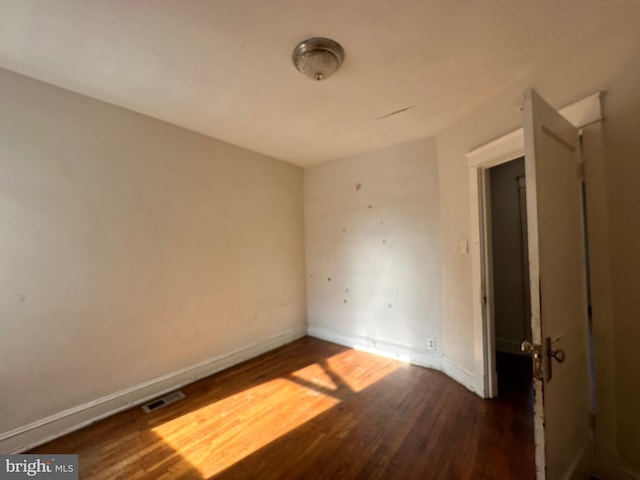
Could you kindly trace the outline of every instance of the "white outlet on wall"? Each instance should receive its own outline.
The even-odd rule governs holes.
[[[427,341],[427,349],[430,350],[435,350],[436,348],[436,342],[435,338],[428,338]]]

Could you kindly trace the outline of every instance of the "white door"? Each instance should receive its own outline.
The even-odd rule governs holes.
[[[579,158],[579,139],[577,130],[531,89],[524,93],[525,168],[526,172],[531,303],[532,340],[541,367],[538,378],[534,378],[535,396],[534,409],[537,479],[558,480],[572,477],[579,469],[589,447],[587,344],[587,308],[580,178],[578,174]]]

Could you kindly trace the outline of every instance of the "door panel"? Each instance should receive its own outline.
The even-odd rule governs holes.
[[[580,180],[578,176],[579,146],[577,130],[532,90],[526,90],[524,97],[525,167],[526,171],[531,302],[532,343],[543,345],[544,378],[534,380],[536,398],[534,404],[535,420],[537,478],[552,480],[569,478],[585,455],[589,440],[588,427],[588,393],[586,329],[587,321],[586,285],[580,195]],[[563,350],[566,359],[562,364],[551,358],[544,347],[546,337],[551,337],[551,350]],[[553,374],[548,376],[548,366]]]

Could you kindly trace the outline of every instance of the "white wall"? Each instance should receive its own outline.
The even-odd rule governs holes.
[[[640,475],[640,251],[640,125],[640,53],[610,86],[604,104],[603,140],[607,182],[608,218],[609,235],[608,240],[610,250],[614,321],[613,348],[602,352],[601,363],[604,368],[614,368],[615,380],[617,427],[617,446],[622,462]]]
[[[312,335],[410,358],[418,363],[439,364],[441,339],[440,310],[440,233],[438,177],[434,142],[428,138],[307,168],[304,177],[307,295],[309,331]],[[437,351],[427,351],[427,337],[436,339]]]
[[[478,372],[482,361],[475,348],[483,339],[474,337],[470,257],[459,253],[459,240],[470,238],[470,209],[467,166],[465,153],[521,126],[520,97],[525,87],[533,87],[555,107],[560,108],[599,90],[608,91],[605,104],[605,125],[622,122],[636,114],[638,78],[626,72],[626,67],[637,73],[638,60],[632,54],[640,43],[640,5],[633,11],[626,9],[586,33],[579,43],[557,53],[557,57],[523,74],[521,79],[479,105],[470,113],[436,136],[441,197],[442,241],[442,317],[444,353],[470,372]],[[637,409],[632,411],[632,400],[638,401],[639,374],[629,366],[637,363],[637,348],[630,350],[630,343],[639,340],[638,322],[633,327],[631,318],[638,319],[637,298],[640,280],[630,271],[633,261],[622,267],[622,256],[637,259],[634,217],[627,215],[622,221],[621,212],[632,214],[633,202],[623,205],[624,200],[637,202],[637,182],[635,190],[629,184],[637,181],[637,130],[629,129],[617,135],[624,136],[617,149],[629,148],[628,152],[614,160],[611,152],[599,159],[597,154],[587,156],[586,172],[591,238],[597,240],[591,244],[592,271],[612,276],[617,308],[614,318],[608,313],[614,311],[608,282],[598,279],[593,282],[593,316],[596,327],[596,365],[598,369],[598,414],[596,440],[607,458],[601,460],[610,478],[620,478],[619,463],[637,471],[640,422]],[[601,174],[610,171],[610,161],[618,170],[604,188]],[[619,248],[620,265],[609,265],[610,255],[615,249]],[[597,133],[591,131],[592,151],[599,149]],[[617,201],[618,214],[606,201]],[[615,353],[603,348],[608,345],[615,349]],[[625,374],[623,383],[617,378]],[[618,218],[617,229],[612,223]],[[612,108],[614,97],[616,108]]]
[[[207,373],[302,335],[306,329],[303,241],[302,172],[300,168],[95,100],[0,69],[0,327],[0,452],[14,449],[91,417]],[[26,438],[15,438],[62,412],[75,418]],[[94,408],[86,402],[106,400],[105,407],[79,418],[73,408]],[[186,368],[174,378],[159,377]],[[114,399],[114,391],[127,394]],[[142,384],[140,390],[124,390]]]

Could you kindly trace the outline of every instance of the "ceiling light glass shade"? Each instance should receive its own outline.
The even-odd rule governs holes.
[[[340,45],[336,42],[325,38],[313,38],[304,41],[297,45],[292,54],[292,59],[295,66],[298,70],[309,78],[317,81],[326,79],[335,73],[340,66],[344,58],[344,51]]]

